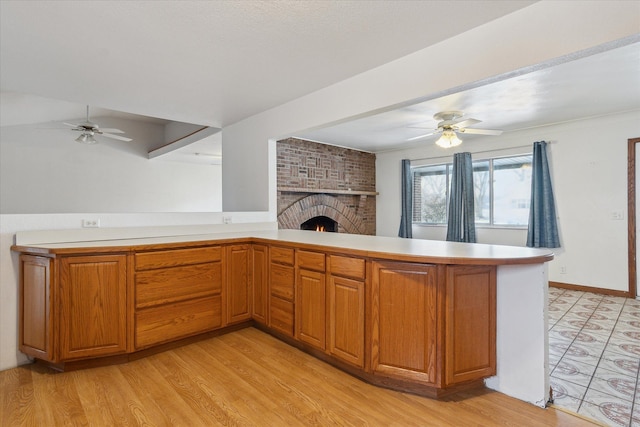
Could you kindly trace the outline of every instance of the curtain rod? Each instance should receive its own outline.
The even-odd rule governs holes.
[[[532,144],[510,147],[496,149],[473,152],[470,154],[478,154],[510,150],[522,148],[532,148],[534,143],[530,143]],[[410,159],[410,161],[430,160],[443,159],[450,158],[454,153],[450,154],[452,155],[434,157]],[[548,144],[555,144],[555,141],[544,141]]]

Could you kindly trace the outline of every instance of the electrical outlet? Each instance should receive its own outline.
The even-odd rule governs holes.
[[[560,269],[560,274],[565,274],[567,273],[566,266],[561,266]]]
[[[623,211],[615,211],[611,212],[611,219],[614,220],[622,220],[624,219],[624,215]]]
[[[85,228],[99,228],[100,226],[100,220],[98,219],[83,219],[82,222],[82,227]]]
[[[226,224],[231,224],[232,222],[232,217],[230,216],[223,216],[223,223]]]

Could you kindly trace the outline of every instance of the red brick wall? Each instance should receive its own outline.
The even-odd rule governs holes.
[[[298,201],[314,193],[305,193],[297,192],[306,189],[322,190],[359,191],[375,192],[375,154],[368,153],[292,138],[288,138],[277,142],[277,166],[278,216]],[[356,216],[360,223],[357,228],[363,234],[375,235],[376,212],[374,195],[363,196],[356,194],[331,194],[331,191],[324,192],[336,198],[343,210],[348,209],[354,210],[349,217]],[[344,224],[339,224],[339,232],[354,232],[353,228],[345,229]],[[299,191],[287,191],[283,189],[294,189]],[[290,221],[286,228],[292,228]],[[279,221],[282,229],[283,222]]]

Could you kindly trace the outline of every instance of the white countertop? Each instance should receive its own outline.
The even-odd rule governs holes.
[[[22,251],[26,248],[38,249],[54,253],[62,251],[67,252],[72,249],[109,248],[143,249],[147,246],[166,245],[185,243],[210,242],[243,239],[264,239],[273,243],[278,242],[309,246],[341,249],[360,252],[364,255],[372,257],[397,258],[427,262],[450,263],[460,261],[470,264],[516,264],[539,263],[549,261],[553,258],[553,252],[549,249],[543,249],[498,245],[459,243],[442,241],[388,237],[294,230],[271,230],[267,231],[251,231],[153,237],[91,241],[36,244],[17,246],[16,249]]]

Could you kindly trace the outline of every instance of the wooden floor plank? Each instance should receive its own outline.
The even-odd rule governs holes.
[[[382,426],[561,426],[578,427],[595,425],[588,421],[554,409],[542,409],[490,390],[465,391],[440,401],[372,386],[298,350],[254,328],[248,328],[123,364],[65,373],[56,373],[36,364],[0,372],[0,425],[5,426],[44,426],[81,425],[104,426]]]

